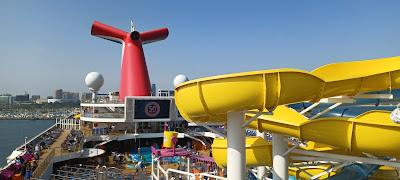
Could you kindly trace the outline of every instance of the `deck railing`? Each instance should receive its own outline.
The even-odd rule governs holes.
[[[38,166],[34,172],[33,172],[32,176],[35,178],[40,178],[44,172],[48,167],[49,165],[52,161],[55,156],[55,149],[52,149],[48,156],[42,161],[38,164]]]

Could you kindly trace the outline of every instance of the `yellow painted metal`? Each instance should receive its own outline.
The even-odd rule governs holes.
[[[247,126],[262,131],[288,135],[302,139],[322,143],[341,148],[350,153],[368,152],[380,156],[400,156],[400,143],[396,138],[400,136],[400,126],[392,122],[389,118],[390,112],[380,111],[371,111],[354,118],[323,118],[310,121],[296,112],[281,105],[307,101],[315,102],[323,98],[342,95],[354,95],[361,92],[367,92],[400,88],[400,57],[393,57],[384,59],[332,64],[321,67],[311,72],[292,69],[284,69],[248,72],[216,76],[193,80],[181,84],[175,88],[175,102],[182,116],[187,120],[197,122],[226,122],[227,112],[250,111],[267,111],[275,108],[273,116],[263,115]],[[226,151],[222,147],[223,141],[218,144],[213,143],[214,157],[222,160],[218,160],[223,167],[226,158]],[[247,120],[255,114],[246,114]],[[252,152],[254,157],[263,153]],[[255,158],[254,165],[262,162]]]
[[[390,120],[390,111],[373,110],[360,115],[355,118],[331,117],[317,119],[310,121],[293,110],[284,106],[278,106],[274,112],[274,115],[263,115],[249,124],[249,128],[257,129],[262,132],[265,131],[273,133],[284,134],[299,138],[299,139],[312,141],[326,144],[345,149],[350,153],[357,153],[366,152],[380,156],[400,156],[400,143],[397,139],[400,135],[400,125],[395,123]],[[255,115],[247,114],[248,119]]]
[[[175,98],[177,106],[183,117],[188,120],[198,122],[226,122],[226,112],[249,110],[254,109],[262,110],[265,109],[272,109],[279,105],[289,104],[298,102],[309,101],[313,102],[318,101],[322,98],[343,95],[353,95],[357,93],[400,88],[400,57],[393,57],[384,59],[332,64],[321,67],[311,72],[309,72],[293,69],[283,69],[259,71],[232,74],[203,78],[190,81],[180,84],[175,90]]]
[[[214,77],[200,79],[186,82],[178,86],[175,90],[175,100],[181,114],[187,120],[198,122],[222,122],[226,121],[226,112],[249,110],[252,109],[271,109],[282,103],[284,104],[305,101],[317,100],[320,98],[321,86],[324,82],[320,79],[311,75],[305,71],[290,69],[283,69],[279,70],[260,71],[218,76]]]
[[[260,137],[247,137],[246,140],[246,166],[248,167],[263,166],[271,166],[272,164],[272,143],[268,142]],[[213,156],[213,157],[216,163],[219,167],[226,167],[227,163],[227,139],[225,139],[215,138],[212,146]]]
[[[355,118],[351,118],[333,117],[317,119],[310,121],[292,109],[284,106],[278,106],[275,110],[273,115],[263,115],[249,124],[249,128],[257,129],[262,132],[264,131],[281,134],[284,134],[310,141],[307,147],[302,147],[302,149],[328,152],[338,154],[342,154],[362,156],[362,152],[367,152],[375,155],[396,157],[400,157],[400,142],[396,140],[400,135],[400,125],[393,123],[390,119],[390,112],[375,110],[364,113]],[[270,165],[271,161],[254,157],[262,156],[272,151],[270,144],[260,143],[263,141],[250,141],[246,140],[246,146],[252,146],[263,147],[266,152],[258,151],[248,152],[248,148],[246,151],[246,161],[252,163],[246,164],[250,167],[257,165]],[[213,150],[215,159],[218,165],[225,166],[226,158],[226,139],[215,139],[213,146]],[[251,118],[255,114],[247,114],[247,119]]]
[[[306,171],[309,173],[314,176],[315,175],[317,175],[323,172],[329,168],[329,166],[327,165],[323,165],[321,166],[307,166],[301,167],[299,168]],[[310,176],[302,171],[295,167],[289,167],[289,175],[296,178],[297,179],[307,179],[311,178]],[[331,172],[324,175],[319,178],[320,179],[325,179],[334,175],[340,171],[338,170]],[[293,164],[296,165],[300,165],[297,163]]]
[[[307,141],[307,147],[304,147],[300,146],[301,149],[314,151],[321,152],[329,152],[333,151],[337,152],[336,150],[344,151],[343,150],[343,149],[336,147],[321,143],[318,143],[313,141],[309,141],[308,143]],[[335,154],[337,154],[336,152]]]
[[[78,114],[73,117],[79,119],[81,116],[81,114]]]
[[[389,167],[385,166],[381,166],[369,179],[370,180],[399,180],[399,173],[396,169]]]
[[[167,148],[173,148],[173,142],[171,142],[171,138],[173,137],[177,137],[178,136],[178,132],[170,131],[164,131],[163,146]]]
[[[289,135],[295,137],[300,137],[300,128],[301,124],[308,122],[307,118],[301,115],[294,110],[284,106],[279,106],[273,111],[273,115],[261,115],[258,119],[251,122],[248,126],[250,128],[257,129],[261,132],[267,131],[268,132]],[[254,116],[254,114],[246,114],[246,120],[248,120]]]
[[[260,137],[246,137],[246,167],[265,166],[272,166],[272,143],[265,140]],[[227,139],[215,138],[212,145],[213,157],[217,165],[222,168],[226,168],[227,162]],[[313,142],[311,141],[307,143],[308,147],[297,147],[300,149],[323,152],[327,152],[339,154],[346,154],[346,152],[342,149],[324,144]],[[290,156],[299,156],[299,154],[290,153]],[[293,160],[289,158],[290,162],[297,162]]]

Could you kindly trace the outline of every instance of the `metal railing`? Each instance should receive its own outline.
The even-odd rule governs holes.
[[[124,112],[120,112],[106,113],[105,112],[93,113],[90,111],[88,112],[86,112],[82,114],[82,117],[91,118],[124,118],[125,116]]]
[[[123,104],[124,102],[125,101],[121,101],[117,99],[113,99],[111,100],[108,98],[103,97],[99,97],[97,98],[95,103],[98,104]],[[82,100],[82,103],[93,103],[93,100],[91,99],[85,99],[87,100]]]
[[[15,150],[21,149],[25,148],[26,145],[30,143],[37,138],[41,136],[48,131],[54,128],[55,126],[56,128],[57,123],[55,123],[55,124],[51,126],[34,137],[18,146],[17,147]]]
[[[80,131],[80,123],[81,123],[79,119],[66,118],[62,118],[60,119],[56,119],[56,123],[57,127],[61,128],[62,129],[73,129],[77,130],[79,129]]]
[[[82,141],[81,144],[77,144],[73,145],[76,147],[72,150],[74,151],[69,151],[66,153],[65,153],[63,148],[61,147],[56,147],[52,148],[50,152],[46,158],[39,162],[37,169],[33,172],[32,177],[36,178],[40,178],[48,167],[54,158],[54,157],[58,156],[72,153],[80,151],[82,149],[80,145],[83,145]],[[82,133],[82,140],[84,136],[84,133]]]
[[[119,169],[112,167],[108,167],[104,166],[99,169],[96,169],[96,166],[86,165],[81,165],[78,167],[63,166],[60,170],[57,170],[57,174],[52,174],[52,179],[61,179],[65,178],[70,179],[88,179],[99,180],[118,179],[122,179],[124,176],[121,169]]]
[[[40,178],[44,172],[48,167],[49,165],[52,161],[55,156],[55,149],[52,149],[48,156],[42,161],[40,163],[36,169],[33,173],[32,176],[35,178]]]

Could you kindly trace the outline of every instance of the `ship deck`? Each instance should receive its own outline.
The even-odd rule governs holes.
[[[47,149],[43,149],[41,152],[41,154],[38,161],[38,167],[33,174],[34,177],[36,178],[40,177],[47,167],[51,161],[54,157],[59,156],[66,154],[73,153],[73,152],[66,151],[61,148],[61,145],[66,138],[67,138],[68,134],[70,134],[71,130],[66,130],[64,129],[57,138],[53,139],[55,140]],[[76,151],[78,150],[77,148]]]
[[[44,172],[53,159],[55,157],[63,155],[70,154],[76,152],[80,150],[79,145],[77,147],[74,151],[63,150],[61,145],[67,137],[71,132],[71,130],[64,129],[57,138],[54,138],[54,142],[46,149],[42,150],[40,157],[38,161],[38,167],[33,174],[33,178],[37,178],[41,177]],[[122,170],[122,174],[132,174],[136,178],[140,177],[139,176],[136,171],[137,171],[135,167],[131,167],[135,165],[135,163],[119,164],[114,164],[111,156],[109,156],[109,162],[108,167],[115,167]],[[97,136],[96,134],[92,134],[91,128],[82,126],[80,128],[83,134],[83,138],[93,136]],[[149,165],[144,168],[143,167],[143,171],[149,178],[151,174],[151,165]],[[177,169],[178,165],[177,163],[173,163],[163,166],[167,169],[170,168]],[[125,135],[125,132],[122,131],[118,132],[111,132],[106,135],[115,135],[113,136]],[[208,156],[208,151],[198,151],[203,155]],[[126,166],[129,164],[130,167]],[[127,132],[130,133],[132,132]]]

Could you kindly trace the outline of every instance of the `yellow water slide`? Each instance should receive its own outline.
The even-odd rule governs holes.
[[[396,140],[400,135],[400,125],[393,123],[390,119],[390,112],[386,111],[369,111],[354,118],[332,117],[316,119],[311,121],[308,120],[294,110],[284,106],[278,106],[274,111],[274,115],[263,115],[250,123],[247,127],[273,133],[284,134],[304,140],[310,141],[308,147],[303,147],[303,149],[317,151],[321,151],[339,154],[358,155],[362,155],[362,152],[367,152],[379,156],[387,156],[396,157],[400,156],[400,143]],[[258,137],[246,138],[246,164],[248,167],[261,166],[268,166],[272,165],[272,144]],[[215,139],[212,147],[214,154],[218,154],[214,159],[220,167],[226,167],[226,139]],[[250,119],[254,114],[248,114],[246,119]],[[248,152],[253,155],[247,156]]]
[[[283,69],[247,72],[210,77],[193,80],[180,84],[175,90],[175,95],[176,103],[183,117],[188,120],[196,122],[222,122],[226,121],[226,113],[234,111],[242,111],[254,109],[272,109],[279,105],[289,104],[307,101],[316,102],[323,98],[344,95],[354,95],[359,93],[400,88],[400,56],[391,58],[363,61],[331,64],[318,68],[311,72],[293,69]]]
[[[379,156],[388,156],[392,157],[396,156],[400,156],[400,143],[397,139],[400,135],[400,125],[391,121],[390,116],[391,111],[385,111],[375,110],[364,113],[354,118],[334,117],[321,118],[309,121],[295,111],[284,106],[278,106],[274,112],[274,115],[262,115],[256,120],[250,123],[248,127],[262,131],[267,131],[273,133],[284,134],[304,140],[318,142],[345,149],[350,153],[358,153],[367,152]]]
[[[272,166],[272,143],[268,142],[260,137],[247,137],[246,140],[246,167],[267,166]],[[214,140],[212,147],[214,156],[213,156],[216,163],[219,167],[227,167],[227,143],[226,139],[220,139],[218,138]],[[329,166],[305,166],[300,169],[306,170],[309,174],[313,174],[313,175],[321,173],[329,168]],[[306,179],[311,177],[299,169],[293,167],[289,167],[289,175],[301,179]],[[333,149],[325,145],[321,148],[312,146],[318,143],[310,143],[307,149],[310,149],[320,151],[328,151]],[[321,177],[323,179],[334,175],[340,170],[336,170],[338,171],[331,172]],[[297,165],[300,163],[295,163],[293,164]]]
[[[306,101],[316,102],[323,98],[344,95],[354,95],[359,93],[400,88],[400,57],[364,61],[330,64],[309,72],[293,69],[283,69],[249,72],[216,76],[193,80],[180,84],[175,90],[175,101],[180,112],[185,119],[196,122],[226,122],[227,112],[235,112],[252,110],[261,111],[275,110],[272,116],[263,115],[248,126],[260,130],[297,137],[303,140],[308,140],[331,145],[346,149],[352,152],[366,152],[377,155],[388,156],[399,156],[400,143],[394,139],[400,135],[400,126],[390,121],[388,112],[376,111],[365,113],[355,118],[323,118],[310,121],[296,112],[281,105],[289,104]],[[247,117],[253,116],[247,113]]]
[[[272,143],[265,140],[260,137],[246,137],[246,167],[267,166],[272,166]],[[215,138],[212,147],[212,151],[214,155],[213,157],[216,163],[220,167],[227,167],[227,139],[219,138]],[[320,152],[324,152],[349,155],[350,153],[340,148],[327,145],[310,141],[307,143],[307,147],[298,147],[298,149],[310,150]],[[299,162],[301,161],[296,161],[289,158],[289,161],[293,163]],[[301,154],[290,153],[290,156],[297,156]],[[355,154],[358,155],[363,155],[361,154]]]

